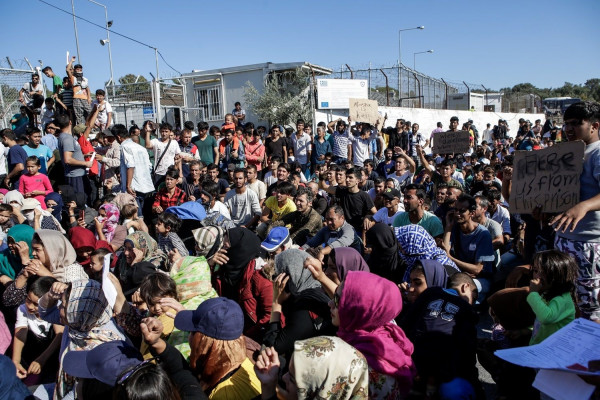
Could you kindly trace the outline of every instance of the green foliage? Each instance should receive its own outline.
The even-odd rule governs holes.
[[[244,88],[244,93],[243,97],[248,109],[252,111],[258,118],[269,122],[269,124],[294,125],[297,119],[301,118],[309,124],[312,123],[312,113],[310,97],[310,74],[300,68],[293,71],[288,71],[273,73],[269,74],[261,91],[255,87],[251,82],[247,82]]]
[[[113,102],[126,101],[141,101],[146,102],[151,101],[151,84],[145,77],[132,74],[127,74],[117,79],[118,83],[115,87],[115,97],[112,96],[112,87],[108,87],[108,92],[109,96]]]
[[[574,84],[566,81],[562,87],[554,88],[538,88],[530,83],[521,83],[516,85],[511,88],[504,88],[499,91],[506,93],[504,95],[519,94],[533,94],[537,95],[543,99],[551,97],[577,97],[583,100],[588,100],[600,102],[600,79],[596,78],[588,79],[583,85],[579,84]]]

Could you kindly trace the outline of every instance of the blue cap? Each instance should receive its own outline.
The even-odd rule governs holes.
[[[66,373],[75,377],[82,378],[95,379],[108,385],[115,386],[120,375],[126,370],[136,366],[144,361],[142,356],[139,350],[124,341],[111,341],[99,345],[93,349],[88,351],[70,351],[64,356],[63,363],[63,367]]]
[[[220,340],[234,340],[239,338],[243,334],[244,318],[242,310],[239,305],[234,301],[221,296],[216,298],[205,300],[195,311],[186,310],[178,312],[175,318],[174,323],[176,328],[182,331],[191,332],[200,332],[205,335]]]
[[[260,246],[268,252],[274,251],[286,241],[289,237],[289,230],[285,227],[274,227],[269,233],[265,239]]]

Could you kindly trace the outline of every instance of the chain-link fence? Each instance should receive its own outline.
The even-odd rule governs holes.
[[[364,79],[368,81],[369,89],[369,99],[377,100],[379,105],[386,106],[418,107],[422,108],[443,109],[447,107],[447,97],[452,94],[460,92],[457,87],[449,84],[443,80],[431,77],[402,65],[402,69],[397,66],[389,67],[355,69],[348,65],[344,65],[332,73],[332,78],[351,79]]]
[[[0,129],[11,128],[10,120],[15,114],[19,113],[19,109],[22,104],[19,101],[19,92],[22,87],[23,89],[24,84],[31,81],[32,70],[26,70],[7,68],[2,67],[0,70]]]

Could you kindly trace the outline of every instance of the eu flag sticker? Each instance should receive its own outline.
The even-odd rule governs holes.
[[[321,102],[321,107],[328,107],[329,103],[327,102]]]

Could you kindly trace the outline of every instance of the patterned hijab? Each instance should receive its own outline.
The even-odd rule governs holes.
[[[400,313],[402,309],[402,299],[400,291],[396,284],[369,272],[355,271],[350,271],[344,281],[338,309],[339,315],[339,324],[338,336],[353,346],[364,354],[370,367],[376,371],[394,377],[407,395],[409,391],[416,372],[411,356],[414,348],[402,329],[392,322]]]
[[[409,274],[416,261],[426,259],[435,260],[439,262],[443,265],[448,265],[458,270],[458,268],[454,262],[448,258],[446,252],[437,246],[433,237],[421,226],[414,224],[410,224],[405,226],[399,227],[394,229],[400,248],[400,257],[407,263],[407,271]]]
[[[72,245],[62,233],[54,230],[40,229],[36,233],[43,245],[50,262],[50,270],[55,278],[61,282],[71,282],[80,279],[87,279],[88,277],[81,265],[76,262],[77,255]]]
[[[223,228],[216,226],[208,226],[193,230],[192,233],[197,245],[197,255],[203,256],[208,260],[212,258],[223,246],[224,242],[223,242],[225,231]]]
[[[148,233],[141,231],[137,231],[127,236],[124,243],[130,242],[133,246],[135,248],[143,252],[143,261],[149,262],[158,267],[163,267],[166,265],[167,257],[164,252],[159,249],[157,243]]]
[[[357,400],[368,399],[368,387],[369,383],[367,362],[364,356],[356,349],[338,337],[319,336],[295,342],[294,347],[293,360],[295,372],[294,376],[298,389],[298,399],[316,399],[341,400],[348,399]]]
[[[320,288],[321,284],[316,280],[313,277],[310,271],[306,268],[304,268],[304,262],[310,255],[304,251],[296,249],[288,249],[279,254],[275,258],[275,268],[276,274],[286,273],[289,277],[289,287],[290,291],[293,295],[297,295],[305,290],[315,288]]]
[[[119,224],[120,213],[118,207],[111,203],[101,205],[99,209],[104,209],[106,213],[106,217],[103,222],[103,227],[102,229],[105,236],[107,242],[111,242],[114,236],[116,228]]]

